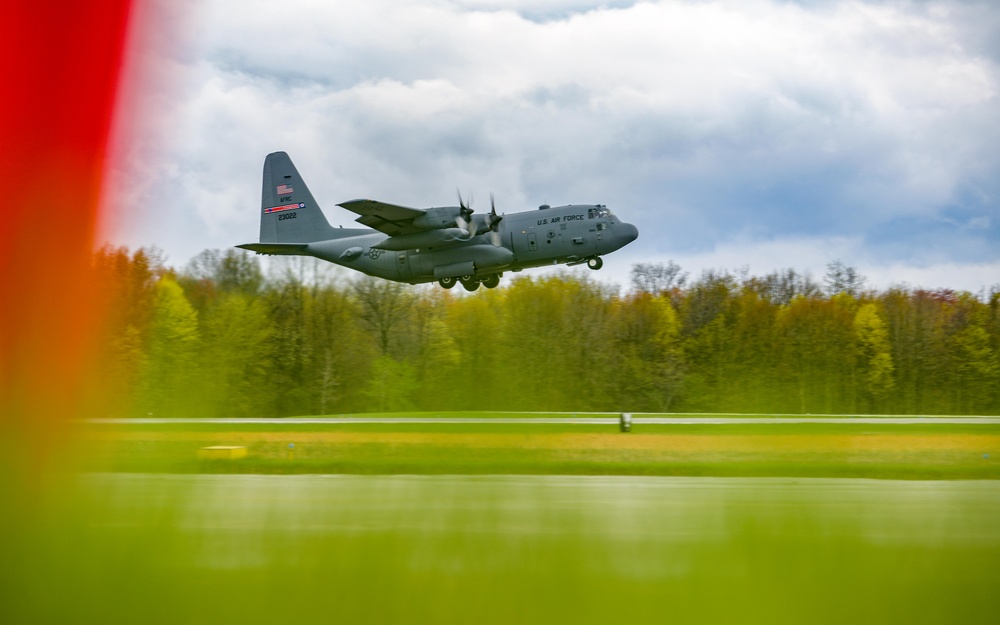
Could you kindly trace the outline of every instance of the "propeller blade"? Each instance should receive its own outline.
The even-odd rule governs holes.
[[[461,216],[467,220],[472,215],[473,211],[471,207],[472,201],[472,196],[470,195],[468,204],[464,201],[459,189],[456,189],[459,201],[460,211]]]
[[[496,211],[494,197],[493,193],[491,191],[490,195],[491,203],[491,210],[489,218],[490,229],[494,231],[497,224],[502,220],[502,216],[499,216]]]
[[[492,244],[496,247],[500,247],[502,243],[501,235],[498,230],[492,230],[490,233],[490,240]]]

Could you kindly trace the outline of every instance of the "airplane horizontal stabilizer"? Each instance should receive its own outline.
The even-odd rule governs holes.
[[[238,245],[236,247],[256,252],[259,254],[274,255],[299,255],[303,254],[308,246],[306,243],[250,243]]]

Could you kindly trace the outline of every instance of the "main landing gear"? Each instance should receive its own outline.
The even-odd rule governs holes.
[[[452,289],[458,281],[468,291],[476,291],[480,285],[490,289],[496,288],[500,283],[501,274],[490,274],[481,278],[470,275],[463,276],[459,278],[450,277],[439,279],[440,286],[446,289]]]
[[[464,275],[459,280],[467,291],[476,291],[479,287],[480,281],[471,275]]]

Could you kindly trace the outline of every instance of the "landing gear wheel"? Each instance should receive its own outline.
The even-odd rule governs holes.
[[[592,257],[587,260],[587,265],[590,269],[595,270],[599,270],[603,265],[603,260],[599,257]]]
[[[463,287],[468,291],[476,291],[480,285],[480,281],[476,280],[469,281],[462,281]]]
[[[490,289],[496,288],[500,282],[500,278],[499,274],[492,274],[485,277],[482,281],[483,286]]]
[[[446,289],[450,289],[454,287],[457,281],[455,277],[448,277],[446,278],[442,278],[439,282],[440,286]]]

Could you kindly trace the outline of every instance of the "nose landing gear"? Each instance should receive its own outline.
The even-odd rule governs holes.
[[[587,266],[592,270],[599,270],[603,265],[603,260],[599,256],[595,256],[587,259]]]

